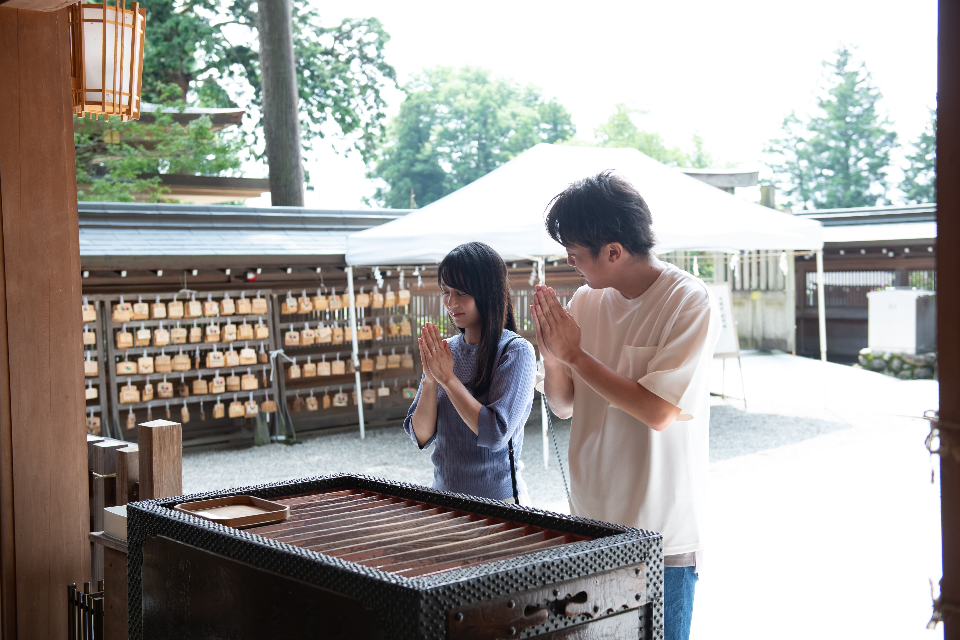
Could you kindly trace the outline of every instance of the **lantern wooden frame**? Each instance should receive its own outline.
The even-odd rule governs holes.
[[[74,114],[81,117],[102,118],[118,117],[123,121],[139,119],[140,111],[146,12],[136,1],[127,9],[127,0],[103,0],[103,4],[74,4],[69,9],[69,23],[71,42],[71,77]],[[88,64],[85,40],[89,38],[93,43],[98,35],[101,45],[100,78],[89,72],[96,67]],[[112,52],[112,60],[107,54]]]

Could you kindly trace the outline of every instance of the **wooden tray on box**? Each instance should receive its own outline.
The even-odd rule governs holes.
[[[226,497],[182,503],[173,508],[178,511],[209,520],[216,523],[235,528],[242,528],[284,521],[289,517],[289,506],[245,494]]]

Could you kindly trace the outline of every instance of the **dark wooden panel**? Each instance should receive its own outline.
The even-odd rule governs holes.
[[[54,638],[66,635],[62,586],[86,579],[89,574],[89,548],[86,538],[88,510],[83,421],[85,400],[83,395],[82,346],[75,337],[81,330],[79,240],[69,80],[69,40],[66,11],[47,13],[0,7],[4,51],[0,59],[0,94],[0,178],[7,360],[0,364],[0,376],[9,391],[13,489],[13,505],[18,637]]]
[[[642,630],[640,614],[636,611],[626,611],[626,612],[597,621],[562,630],[543,636],[544,640],[597,640],[620,639],[640,639]]]
[[[229,638],[233,640],[261,640],[265,638],[305,639],[314,638],[353,640],[384,637],[373,613],[363,608],[357,600],[249,566],[228,558],[162,537],[148,537],[143,546],[143,640],[207,640],[211,638]]]
[[[937,253],[938,288],[938,323],[940,399],[940,419],[954,425],[950,446],[954,448],[954,456],[942,455],[940,463],[943,576],[941,584],[942,599],[955,607],[953,615],[945,615],[944,640],[960,640],[960,565],[960,461],[955,450],[960,446],[960,434],[956,427],[960,422],[960,335],[956,330],[960,309],[960,253],[956,249],[960,240],[960,125],[960,37],[960,2],[941,0],[939,4],[937,168],[937,199],[938,243],[944,250]]]
[[[123,640],[127,638],[127,553],[104,547],[103,551],[104,557],[104,637],[108,640]]]

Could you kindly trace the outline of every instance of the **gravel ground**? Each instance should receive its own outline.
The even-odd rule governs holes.
[[[307,437],[302,444],[199,451],[184,451],[184,493],[190,493],[258,484],[302,477],[344,472],[360,473],[429,486],[433,480],[429,451],[419,451],[400,426],[368,430],[364,441],[353,431]],[[814,418],[762,413],[750,413],[717,400],[711,410],[710,458],[712,462],[791,444],[844,428],[850,425]],[[564,488],[552,442],[548,443],[550,460],[548,469],[543,468],[543,451],[538,409],[535,405],[533,419],[526,426],[522,456],[525,466],[523,472],[534,506],[565,512],[567,508]],[[570,429],[569,420],[555,420],[554,425],[565,468]]]

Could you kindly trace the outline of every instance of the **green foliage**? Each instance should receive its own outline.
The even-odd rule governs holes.
[[[174,122],[172,110],[182,111],[185,105],[177,99],[179,88],[169,84],[161,95],[167,110],[155,112],[155,123],[137,121],[121,122],[117,117],[107,121],[75,118],[75,141],[78,200],[129,202],[136,200],[159,202],[166,191],[160,184],[160,177],[142,178],[142,174],[220,175],[240,167],[241,142],[212,131],[209,118],[202,117],[182,126]]]
[[[247,115],[256,118],[261,104],[260,74],[258,53],[256,0],[152,0],[147,4],[149,32],[144,57],[144,100],[155,101],[163,86],[174,82],[180,89],[181,99],[206,107],[257,107]],[[395,82],[395,71],[384,59],[384,46],[390,38],[376,18],[348,19],[333,27],[323,27],[318,11],[304,0],[295,0],[293,4],[294,47],[301,107],[301,136],[306,149],[312,140],[325,137],[332,122],[368,160],[381,139],[385,104],[380,92],[387,84]],[[257,136],[263,131],[255,120]]]
[[[659,133],[643,131],[634,123],[633,116],[642,114],[642,111],[630,108],[624,104],[618,104],[607,122],[601,125],[595,130],[596,142],[598,146],[606,147],[633,148],[662,163],[672,166],[703,168],[711,165],[712,159],[705,151],[702,138],[697,134],[693,135],[694,153],[690,156],[678,147],[667,147]]]
[[[784,120],[782,137],[769,143],[765,151],[773,159],[769,164],[790,204],[805,208],[838,208],[872,206],[888,203],[886,170],[890,162],[890,153],[897,141],[888,119],[878,113],[877,106],[881,96],[865,66],[853,64],[851,51],[842,46],[836,53],[836,60],[824,62],[826,91],[818,100],[818,112],[805,123],[792,112]]]
[[[908,164],[904,169],[904,180],[901,188],[907,202],[916,203],[936,203],[936,140],[937,114],[935,109],[930,109],[931,120],[927,128],[913,144],[914,152],[906,157]]]
[[[386,141],[370,165],[369,177],[382,179],[388,187],[377,190],[373,200],[382,205],[397,208],[411,207],[411,189],[415,197],[415,205],[426,205],[476,180],[530,147],[543,142],[552,143],[569,139],[575,132],[570,115],[556,100],[546,100],[534,86],[523,87],[507,79],[492,77],[487,70],[468,67],[459,70],[440,67],[422,72],[405,87],[407,95],[398,114],[389,124]]]

